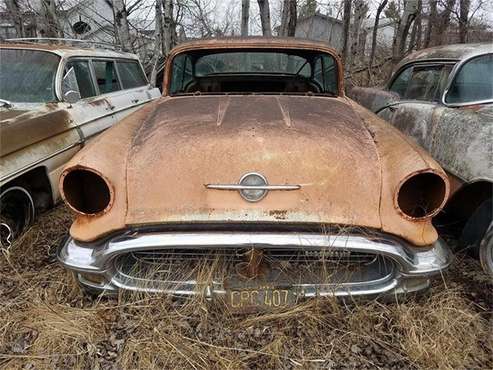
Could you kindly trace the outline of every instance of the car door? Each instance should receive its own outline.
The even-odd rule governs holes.
[[[460,65],[444,95],[444,104],[443,111],[439,118],[438,127],[434,134],[434,145],[430,153],[451,173],[467,182],[483,179],[493,180],[493,53],[482,54],[465,61]]]
[[[93,60],[93,66],[99,90],[111,105],[111,109],[117,122],[139,108],[143,105],[160,96],[160,91],[156,88],[151,88],[149,84],[138,60],[126,59],[121,59],[105,60],[101,59]]]
[[[444,107],[440,104],[440,100],[452,69],[453,64],[449,63],[419,63],[408,66],[398,73],[396,77],[390,85],[389,92],[396,94],[400,97],[400,100],[388,104],[375,111],[378,115],[389,122],[404,133],[410,136],[420,145],[427,150],[431,152],[435,133],[438,128],[440,117],[443,113]]]
[[[84,58],[78,57],[67,60],[64,70],[64,76],[62,84],[62,93],[64,96],[64,100],[69,101],[68,108],[84,140],[88,140],[112,125],[116,122],[116,116],[111,102],[106,94],[101,94],[99,90],[90,58]],[[71,97],[67,96],[70,94],[74,95]]]

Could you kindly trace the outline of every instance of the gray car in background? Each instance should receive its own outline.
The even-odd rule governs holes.
[[[400,63],[384,88],[371,88],[353,87],[347,92],[350,97],[389,122],[429,151],[447,172],[451,181],[451,196],[445,209],[435,222],[442,232],[457,237],[463,246],[472,246],[479,252],[484,269],[493,275],[492,251],[493,247],[492,203],[493,175],[493,44],[488,43],[441,46],[418,51],[410,55]]]

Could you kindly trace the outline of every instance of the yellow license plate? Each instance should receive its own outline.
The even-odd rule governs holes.
[[[235,310],[262,309],[271,309],[282,308],[294,305],[296,302],[296,297],[293,290],[287,289],[278,289],[263,288],[259,289],[234,289],[227,291],[227,295],[226,298],[228,306]]]

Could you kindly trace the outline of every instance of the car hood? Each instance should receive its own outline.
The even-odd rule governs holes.
[[[165,97],[147,105],[95,139],[66,165],[65,173],[75,168],[86,167],[102,175],[109,184],[113,199],[110,210],[96,216],[78,215],[71,229],[72,238],[83,242],[94,241],[108,234],[149,227],[186,227],[190,230],[197,230],[206,224],[210,227],[228,227],[232,230],[242,224],[309,225],[334,225],[377,229],[406,239],[417,245],[428,245],[437,240],[437,234],[430,220],[414,220],[403,217],[395,203],[397,190],[410,175],[430,170],[446,179],[443,170],[420,148],[408,140],[397,130],[367,110],[347,98],[260,95],[240,96],[210,96]],[[237,191],[209,189],[206,184],[237,184],[243,175],[254,171],[265,176],[270,185],[300,185],[298,190],[286,191],[272,190],[260,202],[250,203],[243,199]]]
[[[334,98],[294,96],[203,96],[171,98],[160,103],[136,133],[129,154],[127,165],[127,224],[212,221],[243,222],[248,221],[319,222],[380,227],[379,210],[381,171],[375,144],[363,121],[344,100]],[[301,189],[294,191],[271,191],[261,202],[249,203],[236,191],[206,189],[205,184],[237,184],[241,176],[250,172],[260,173],[273,185],[300,185]]]

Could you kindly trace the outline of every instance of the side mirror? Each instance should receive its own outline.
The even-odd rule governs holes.
[[[75,103],[81,99],[81,97],[74,68],[72,66],[65,74],[62,80],[62,86],[63,100],[71,104]]]

